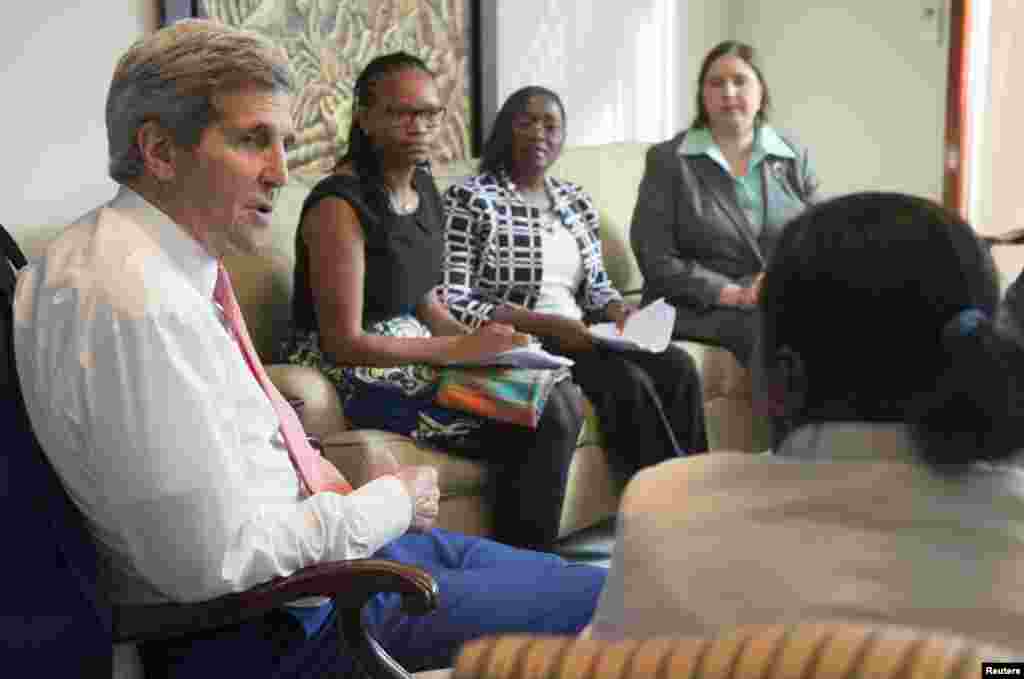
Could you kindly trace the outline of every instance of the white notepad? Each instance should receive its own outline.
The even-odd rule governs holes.
[[[663,352],[670,343],[677,310],[663,298],[659,298],[631,315],[627,320],[621,335],[615,322],[597,323],[589,328],[594,340],[615,349],[624,350],[637,350],[655,353]]]

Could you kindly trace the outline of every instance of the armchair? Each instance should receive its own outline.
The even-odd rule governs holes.
[[[364,676],[383,679],[410,677],[365,630],[361,615],[364,605],[379,592],[400,592],[405,613],[422,616],[438,605],[438,585],[423,569],[386,560],[364,559],[317,564],[245,591],[194,604],[111,606],[99,583],[96,552],[84,524],[32,432],[16,379],[4,382],[3,418],[6,443],[0,461],[4,472],[3,513],[16,528],[4,533],[27,552],[11,559],[0,579],[5,606],[3,620],[7,666],[30,666],[38,670],[62,668],[89,663],[88,675],[141,676],[141,666],[132,644],[235,624],[261,615],[288,602],[310,596],[329,596],[335,601],[340,640]],[[25,596],[23,574],[34,567],[34,576],[47,578],[41,591]],[[15,375],[9,335],[0,338],[6,353],[0,360]],[[84,647],[96,644],[106,644],[106,650]],[[113,654],[111,644],[124,645]]]
[[[194,604],[111,606],[100,583],[97,552],[83,521],[32,430],[17,375],[12,330],[14,272],[27,262],[16,242],[0,226],[0,417],[5,441],[0,458],[0,510],[9,523],[3,525],[5,537],[19,548],[0,564],[0,597],[5,602],[0,622],[7,667],[28,666],[43,674],[75,667],[89,676],[141,674],[141,667],[131,643],[170,638],[192,632],[232,625],[264,614],[291,601],[310,596],[330,596],[335,602],[340,643],[353,654],[354,662],[364,676],[385,679],[410,677],[365,629],[361,614],[364,606],[376,593],[400,592],[405,613],[424,615],[438,606],[438,587],[431,575],[419,568],[381,559],[363,559],[317,564],[245,591]],[[40,591],[26,586],[25,577],[46,578]],[[111,644],[118,644],[129,653],[111,651]],[[333,422],[323,423],[328,432],[336,428]],[[301,398],[292,405],[303,408]]]
[[[849,677],[869,677],[873,679],[956,679],[982,676],[982,661],[1005,661],[1013,658],[1009,651],[949,635],[913,628],[833,622],[809,623],[785,625],[751,625],[727,629],[712,638],[662,638],[639,641],[609,642],[568,637],[499,636],[477,640],[464,646],[456,662],[453,679],[636,679],[653,677],[680,679],[845,679]]]

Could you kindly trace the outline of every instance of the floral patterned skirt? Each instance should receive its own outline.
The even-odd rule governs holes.
[[[431,365],[417,364],[385,368],[343,365],[336,363],[321,351],[317,332],[295,331],[282,349],[285,362],[319,369],[335,386],[343,405],[346,417],[357,427],[379,429],[407,435],[419,441],[446,448],[473,448],[477,442],[473,436],[485,419],[436,405],[434,401],[438,386],[438,370]],[[431,337],[430,330],[412,315],[401,315],[372,325],[363,331],[373,334],[394,337]]]

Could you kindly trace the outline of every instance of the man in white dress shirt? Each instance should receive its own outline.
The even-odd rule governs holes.
[[[114,199],[77,220],[20,276],[15,305],[15,350],[27,408],[44,450],[85,518],[100,551],[114,602],[200,601],[241,590],[319,562],[375,555],[414,563],[433,572],[441,588],[442,609],[420,620],[403,617],[396,597],[380,597],[368,608],[367,619],[383,645],[409,668],[444,666],[462,641],[484,633],[508,631],[575,632],[588,622],[604,577],[600,570],[566,564],[562,559],[430,529],[438,507],[436,472],[425,468],[398,468],[349,493],[304,491],[283,439],[276,411],[249,367],[213,298],[220,258],[230,251],[255,251],[269,231],[275,193],[287,181],[286,152],[294,140],[288,64],[284,55],[261,35],[204,21],[186,21],[161,30],[133,45],[117,66],[106,103],[111,175],[122,186]],[[244,676],[295,676],[346,670],[348,661],[336,647],[335,618],[330,604],[292,607],[238,627],[199,637],[143,645],[147,676],[206,676],[230,670]]]

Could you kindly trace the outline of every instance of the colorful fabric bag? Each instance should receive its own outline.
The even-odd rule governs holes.
[[[567,369],[537,369],[494,366],[480,367],[461,367],[449,366],[439,370],[439,383],[435,401],[438,405],[496,420],[536,429],[553,386],[569,374]]]

